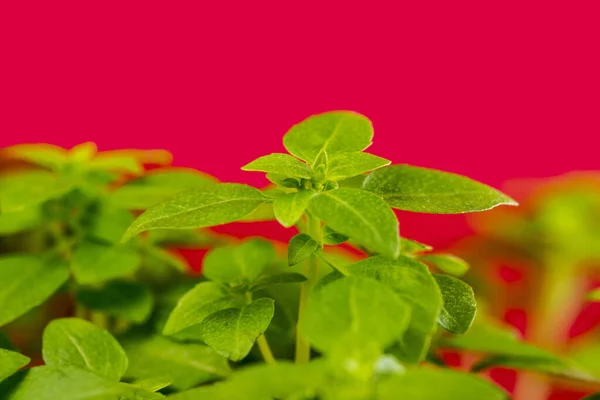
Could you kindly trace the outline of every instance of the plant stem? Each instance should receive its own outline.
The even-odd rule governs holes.
[[[266,363],[271,364],[276,364],[276,360],[274,357],[265,335],[263,334],[259,336],[256,342],[263,357]],[[247,304],[250,304],[252,301],[252,292],[246,292],[245,296]]]
[[[302,335],[299,329],[303,320],[311,291],[316,282],[318,275],[319,261],[316,255],[312,254],[306,262],[304,268],[304,273],[307,279],[301,286],[298,319],[296,330],[296,363],[308,363],[310,359],[310,344],[306,338]],[[315,240],[320,243],[321,241],[321,224],[319,220],[307,214],[308,234]]]
[[[527,339],[533,344],[541,347],[552,352],[561,352],[568,338],[569,330],[578,315],[585,290],[585,279],[575,265],[556,256],[548,256],[542,271],[542,279],[540,284],[539,293],[530,312],[531,318],[528,326]],[[517,382],[514,396],[515,400],[542,400],[547,399],[550,393],[550,387],[549,382],[546,378],[534,373],[522,373]]]
[[[273,355],[267,340],[264,334],[257,339],[257,343],[260,351],[266,363],[271,364],[276,364],[276,360]]]

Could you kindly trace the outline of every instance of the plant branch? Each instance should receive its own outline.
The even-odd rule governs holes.
[[[263,357],[263,358],[267,364],[276,364],[277,362],[274,357],[265,335],[263,334],[257,338],[256,342]],[[252,292],[246,292],[245,296],[247,304],[250,304],[252,301]]]
[[[316,282],[318,276],[319,260],[317,256],[313,253],[306,262],[304,268],[304,274],[308,279],[301,285],[300,300],[299,304],[298,321],[296,331],[296,363],[308,363],[310,359],[310,344],[306,338],[302,335],[299,328],[304,317],[310,294]],[[320,243],[321,241],[321,222],[314,217],[307,215],[308,234],[315,240]]]

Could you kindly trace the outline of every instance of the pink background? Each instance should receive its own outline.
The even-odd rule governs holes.
[[[372,118],[376,134],[372,152],[393,160],[462,173],[500,188],[507,178],[551,176],[575,169],[598,169],[598,138],[600,130],[600,5],[599,1],[559,2],[396,2],[246,2],[212,1],[175,2],[5,1],[0,3],[0,147],[21,142],[48,142],[68,146],[91,139],[103,150],[122,147],[165,148],[175,153],[175,164],[196,167],[225,180],[264,184],[262,175],[241,172],[238,167],[261,155],[282,150],[281,137],[289,126],[311,114],[333,109],[352,109]],[[466,232],[462,217],[402,215],[402,233],[438,244],[448,243]]]

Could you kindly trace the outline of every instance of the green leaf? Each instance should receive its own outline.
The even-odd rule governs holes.
[[[158,378],[152,377],[154,378],[149,378],[137,380],[131,384],[142,388],[148,391],[152,392],[156,392],[164,388],[169,386],[171,383],[170,379],[158,377]]]
[[[266,276],[258,280],[251,288],[252,292],[253,291],[261,290],[270,286],[280,284],[297,283],[306,281],[307,279],[303,274],[297,273],[291,272],[293,273],[280,273]]]
[[[19,211],[7,213],[0,211],[0,235],[10,235],[30,229],[40,225],[43,221],[43,215],[39,207],[31,207]]]
[[[141,174],[144,170],[143,165],[134,156],[122,154],[111,154],[111,152],[105,152],[99,154],[87,163],[87,167],[91,170],[98,171],[110,171],[122,173]]]
[[[298,234],[293,237],[290,241],[288,247],[288,264],[291,266],[295,265],[303,261],[309,257],[319,249],[319,245],[317,241],[307,234]]]
[[[354,177],[390,164],[390,161],[367,153],[357,152],[352,153],[343,153],[334,155],[329,160],[326,176],[326,179],[334,181],[338,181]]]
[[[398,221],[392,210],[377,196],[365,191],[354,189],[340,189],[320,193],[311,198],[309,206],[309,211],[336,232],[350,237],[370,250],[395,259],[399,254],[399,234]]]
[[[198,399],[207,400],[246,400],[246,394],[242,393],[233,394],[233,398],[229,393],[225,394],[222,393],[220,385],[212,385],[210,386],[204,386],[195,388],[181,392],[176,393],[168,396],[168,400],[200,400]],[[272,400],[269,398],[255,398],[252,400]]]
[[[170,335],[177,333],[185,329],[200,323],[209,315],[217,311],[240,304],[240,300],[234,297],[224,288],[220,285],[212,282],[203,282],[198,284],[181,298],[171,313],[164,327],[163,334]]]
[[[74,249],[71,268],[76,279],[79,283],[86,284],[97,283],[116,278],[130,275],[136,271],[141,264],[141,257],[136,249],[123,245],[108,245],[85,240]]]
[[[395,400],[399,398],[406,400],[437,399],[465,399],[508,400],[508,395],[496,386],[473,375],[447,369],[438,369],[438,370],[420,368],[407,370],[404,374],[394,376],[387,380],[383,380],[377,389],[377,400]]]
[[[357,113],[346,111],[333,111],[312,116],[293,126],[285,135],[283,141],[286,150],[291,154],[309,163],[313,163],[320,152],[324,149],[330,156],[339,153],[362,151],[372,144],[373,130],[371,122],[365,117]]]
[[[349,237],[340,234],[334,231],[326,225],[323,229],[322,236],[322,241],[324,244],[331,245],[337,245],[345,242],[349,240]]]
[[[469,264],[464,260],[454,255],[450,254],[433,254],[423,255],[419,257],[420,260],[425,262],[435,267],[441,271],[451,275],[458,276],[462,276],[467,272],[469,268]]]
[[[275,198],[273,205],[273,211],[278,222],[283,226],[287,228],[295,225],[301,218],[308,206],[311,197],[315,195],[315,191],[302,191],[291,193]]]
[[[459,334],[463,334],[467,332],[473,323],[477,309],[477,305],[472,288],[467,283],[450,276],[433,274],[434,277],[440,289],[443,300],[443,305],[438,320],[440,326],[452,333]]]
[[[110,200],[115,204],[121,207],[129,209],[146,209],[159,203],[165,201],[186,190],[201,188],[209,188],[214,186],[219,182],[213,177],[191,169],[178,168],[174,169],[159,170],[152,172],[145,176],[131,181],[111,193]]]
[[[599,383],[600,379],[589,372],[576,363],[568,359],[563,360],[556,357],[556,360],[524,358],[508,356],[491,356],[481,360],[472,367],[472,372],[477,373],[490,368],[500,367],[518,370],[523,370],[532,371],[549,375],[555,376],[586,382]]]
[[[153,400],[165,398],[161,394],[149,392],[136,386],[109,380],[87,370],[71,366],[56,367],[52,366],[43,366],[24,371],[12,377],[18,377],[13,382],[9,382],[7,387],[0,387],[0,392],[7,395],[2,400],[114,400],[118,399],[135,400]]]
[[[585,380],[593,379],[588,372],[568,361],[562,360],[556,356],[542,349],[533,346],[519,339],[513,330],[508,327],[504,327],[490,320],[478,317],[468,332],[463,335],[454,336],[446,338],[440,343],[440,347],[460,349],[472,352],[483,353],[487,355],[479,364],[474,367],[477,371],[495,366],[505,366],[512,368],[530,370],[564,376],[574,379]]]
[[[174,397],[178,400],[212,399],[227,400],[233,399],[238,400],[269,400],[274,398],[281,399],[305,399],[305,395],[309,393],[315,395],[320,388],[332,383],[327,369],[327,365],[319,360],[306,364],[293,364],[284,360],[273,365],[254,365],[238,371],[226,381],[213,386],[211,393],[214,397],[200,397],[205,392],[197,392],[197,397]]]
[[[266,178],[271,182],[275,184],[283,187],[288,188],[300,189],[301,185],[298,179],[289,177],[285,175],[276,173],[267,173]]]
[[[600,289],[595,289],[587,294],[586,298],[591,301],[596,302],[600,302]]]
[[[310,300],[300,327],[313,346],[322,352],[330,352],[340,343],[353,343],[358,346],[377,345],[383,349],[399,338],[406,329],[410,319],[410,309],[389,289],[384,285],[374,280],[360,277],[347,277],[332,282],[311,294]]]
[[[291,177],[309,179],[312,177],[312,172],[309,166],[296,158],[286,154],[275,153],[261,157],[240,168],[245,171],[256,171],[286,175],[287,177]]]
[[[256,339],[265,332],[274,314],[274,300],[267,298],[260,298],[241,308],[230,308],[215,312],[204,319],[201,324],[201,331],[204,341],[213,349],[218,353],[228,358],[233,361],[239,361],[246,357],[252,348]]]
[[[159,229],[148,232],[147,239],[148,243],[157,246],[166,247],[171,246],[179,248],[185,248],[190,247],[195,249],[204,248],[211,248],[222,243],[223,239],[208,230],[189,230],[167,229]]]
[[[127,357],[123,349],[112,335],[89,322],[81,319],[73,318],[55,319],[47,325],[44,331],[42,354],[46,365],[59,367],[68,366],[75,366],[88,369],[110,380],[119,381],[127,369],[128,363]]]
[[[58,169],[69,161],[68,151],[61,147],[48,144],[21,144],[8,147],[1,150],[1,156],[5,155],[11,158],[18,159],[37,165],[52,169]]]
[[[433,247],[413,240],[402,237],[400,243],[401,253],[406,254],[413,254],[423,252],[427,252],[433,250]]]
[[[27,365],[31,361],[30,358],[13,351],[8,350],[0,348],[0,382],[17,372],[21,368]]]
[[[270,199],[259,190],[246,185],[230,183],[232,184],[221,184],[205,189],[194,189],[181,193],[172,199],[151,207],[132,224],[122,240],[128,240],[132,237],[146,230],[166,228],[188,229],[214,226],[233,222],[240,219],[254,211],[258,206]]]
[[[595,343],[584,344],[580,346],[574,350],[569,350],[569,355],[571,359],[583,368],[588,371],[596,377],[600,378],[600,344],[596,340]]]
[[[91,142],[85,142],[74,146],[67,152],[71,161],[78,163],[82,163],[87,162],[94,157],[97,153],[97,147],[95,143]]]
[[[514,200],[493,188],[460,175],[424,168],[405,165],[394,165],[378,170],[370,174],[364,182],[363,188],[380,196],[392,207],[402,210],[427,213],[444,214],[455,214],[488,210],[500,205],[518,205]]]
[[[45,301],[65,283],[69,276],[69,269],[67,265],[60,261],[32,255],[13,255],[0,257],[0,282],[5,282],[0,288],[0,327],[14,320]]]
[[[245,242],[239,245],[219,247],[213,250],[205,256],[203,267],[203,274],[207,279],[232,286],[238,286],[254,282],[275,258],[275,251],[271,243],[262,239],[253,239]]]
[[[153,309],[154,301],[152,294],[149,288],[138,282],[122,280],[109,281],[103,287],[83,287],[77,293],[77,301],[89,309],[100,311],[106,314],[114,316],[137,323],[143,323],[148,319]]]
[[[118,244],[126,230],[130,226],[134,219],[133,215],[127,210],[105,203],[100,205],[94,214],[87,233],[90,237],[107,243]]]
[[[158,335],[151,336],[135,333],[124,336],[121,341],[129,359],[129,367],[125,376],[132,379],[149,379],[157,377],[168,380],[176,390],[185,390],[197,385],[215,380],[229,375],[231,371],[226,359],[216,353],[207,346],[195,343],[180,343]]]
[[[441,293],[435,280],[425,265],[409,257],[402,256],[397,260],[390,260],[380,256],[365,259],[345,267],[350,275],[362,276],[375,278],[393,289],[397,295],[412,307],[410,324],[399,345],[399,357],[408,362],[420,362],[425,358],[433,335],[437,329],[437,321],[442,305]]]
[[[59,198],[74,188],[75,182],[71,180],[46,171],[27,171],[0,177],[0,209],[2,213],[20,211],[45,202],[51,199]]]

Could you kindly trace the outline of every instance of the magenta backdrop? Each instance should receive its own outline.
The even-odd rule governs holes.
[[[600,3],[596,1],[560,2],[491,1],[451,2],[412,1],[408,2],[288,2],[173,1],[169,2],[0,1],[0,147],[21,142],[49,142],[67,146],[87,140],[96,141],[102,150],[123,147],[166,148],[174,153],[176,164],[200,168],[225,180],[264,183],[262,176],[240,172],[239,167],[259,155],[283,150],[280,139],[290,125],[313,113],[334,109],[351,109],[367,115],[374,121],[376,136],[372,152],[393,160],[462,173],[499,187],[508,178],[524,176],[551,176],[575,169],[597,169],[600,126]],[[466,232],[461,217],[403,215],[403,233],[436,243],[446,243]]]

